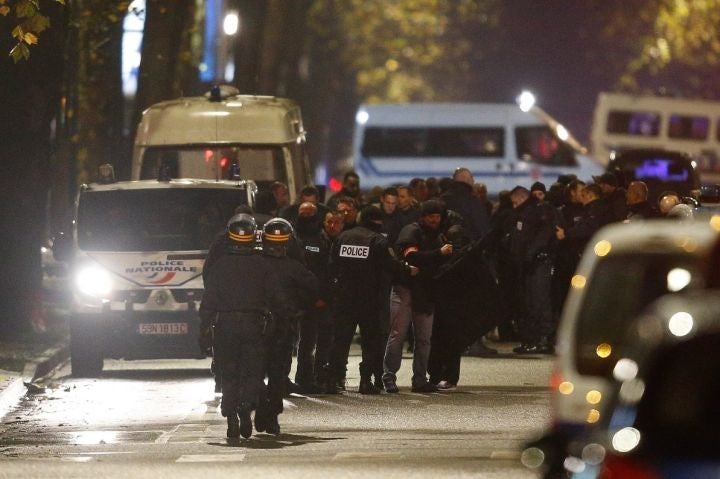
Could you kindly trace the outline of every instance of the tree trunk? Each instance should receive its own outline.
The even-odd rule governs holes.
[[[259,70],[265,18],[267,9],[267,0],[234,0],[238,8],[240,20],[240,30],[236,36],[234,52],[235,76],[235,83],[242,94],[257,94],[259,87]]]
[[[288,23],[288,11],[284,0],[268,0],[267,13],[264,24],[264,28],[262,40],[262,54],[259,67],[259,81],[258,88],[260,94],[273,95],[277,94],[279,83],[279,73],[284,50],[288,47],[284,41],[286,37],[284,33]]]
[[[187,45],[188,30],[193,24],[194,0],[178,0],[171,2],[160,0],[147,0],[144,33],[138,79],[138,87],[135,99],[135,109],[131,125],[130,141],[134,141],[134,133],[144,110],[154,103],[178,97],[184,93],[182,83],[179,79],[185,77],[182,73],[186,68],[179,45]]]
[[[8,54],[13,42],[9,34],[0,35],[0,70],[3,82],[0,92],[0,129],[2,136],[0,143],[0,216],[3,226],[0,232],[0,260],[3,266],[0,283],[0,337],[6,337],[31,330],[31,325],[42,330],[40,248],[44,233],[44,217],[52,154],[51,141],[52,124],[55,117],[60,96],[60,81],[63,70],[62,48],[65,31],[65,10],[58,3],[43,4],[43,13],[51,18],[52,27],[41,34],[40,43],[32,48],[30,59],[14,64]],[[10,19],[0,16],[0,32],[11,31]]]

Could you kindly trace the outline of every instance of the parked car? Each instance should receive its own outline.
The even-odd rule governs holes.
[[[542,470],[546,479],[559,477],[612,479],[633,478],[688,478],[699,479],[720,477],[720,416],[717,412],[717,400],[720,392],[720,289],[668,295],[659,299],[633,321],[612,367],[613,381],[606,394],[597,404],[598,416],[596,427],[563,444],[556,442],[553,449],[547,441],[544,450],[533,446],[523,452],[524,463]]]

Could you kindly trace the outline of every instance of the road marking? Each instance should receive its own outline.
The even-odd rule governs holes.
[[[196,455],[184,455],[179,457],[175,462],[196,462],[240,462],[245,460],[245,454],[198,454]]]
[[[404,455],[398,452],[382,452],[373,451],[369,452],[348,452],[338,453],[334,456],[333,460],[352,459],[403,459]]]
[[[89,456],[74,456],[72,457],[63,457],[62,456],[61,461],[68,462],[73,462],[84,463],[92,461],[93,458]]]
[[[162,435],[155,440],[155,444],[167,444],[173,434],[175,434],[180,426],[180,424],[179,424],[170,431],[164,432],[163,431]]]

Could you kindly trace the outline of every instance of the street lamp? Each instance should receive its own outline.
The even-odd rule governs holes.
[[[224,16],[223,26],[223,30],[226,35],[231,36],[237,34],[239,27],[239,18],[237,12],[229,12]]]
[[[569,131],[569,130],[560,123],[536,104],[536,98],[534,94],[529,91],[525,90],[517,97],[516,101],[522,112],[530,112],[534,114],[548,125],[555,133],[560,140],[568,144],[577,151],[582,154],[587,154],[587,148],[582,145]]]

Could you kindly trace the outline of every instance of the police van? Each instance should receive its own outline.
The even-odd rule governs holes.
[[[197,312],[203,291],[202,268],[210,244],[222,231],[238,205],[251,204],[258,187],[253,182],[243,180],[163,179],[126,182],[107,181],[82,186],[76,199],[72,231],[56,239],[52,249],[55,258],[69,265],[72,294],[70,322],[72,374],[76,376],[97,376],[103,371],[103,358],[145,359],[160,358],[204,358],[197,344],[199,321]]]
[[[156,179],[162,169],[175,178],[227,179],[237,176],[253,180],[261,190],[269,188],[273,182],[278,181],[287,184],[292,202],[304,185],[312,182],[305,149],[305,135],[300,108],[295,102],[289,99],[268,96],[240,95],[234,87],[224,86],[214,88],[204,96],[186,97],[154,104],[144,111],[138,127],[134,145],[131,180]]]
[[[450,177],[455,169],[462,166],[470,169],[476,181],[485,183],[490,193],[509,190],[518,185],[529,186],[537,180],[551,185],[562,174],[574,174],[585,181],[603,172],[603,167],[577,147],[576,143],[567,141],[567,130],[548,121],[548,116],[538,114],[539,108],[523,111],[515,104],[469,103],[418,103],[414,104],[363,104],[357,112],[353,142],[353,166],[360,177],[362,188],[398,184],[406,184],[414,177]]]
[[[693,157],[702,182],[709,183],[720,183],[720,102],[703,100],[644,95],[603,92],[598,95],[594,112],[591,139],[593,155],[605,165],[618,154],[630,149],[660,149],[684,152]]]

